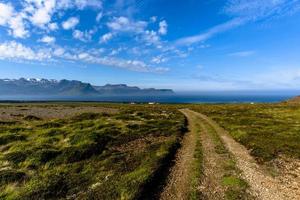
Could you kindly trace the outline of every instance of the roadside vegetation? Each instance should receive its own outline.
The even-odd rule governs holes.
[[[294,104],[283,103],[281,104],[262,104],[252,105],[248,104],[218,105],[190,105],[189,107],[195,111],[202,113],[208,116],[228,131],[233,138],[247,147],[259,163],[263,164],[273,160],[281,156],[285,156],[300,159],[300,105]]]
[[[179,143],[183,134],[186,130],[186,124],[184,116],[172,106],[164,106],[108,104],[104,107],[114,109],[114,112],[85,112],[79,108],[81,104],[73,104],[75,108],[82,112],[73,115],[60,118],[45,118],[34,114],[15,116],[7,120],[2,118],[0,122],[0,199],[113,199],[136,199],[144,189],[145,185],[151,181],[156,171],[161,168],[162,163]],[[2,107],[5,113],[6,106]]]

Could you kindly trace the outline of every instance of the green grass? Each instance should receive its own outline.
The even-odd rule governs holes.
[[[196,130],[197,138],[196,147],[194,155],[194,158],[191,171],[193,173],[189,176],[191,177],[190,184],[190,189],[188,198],[191,200],[201,199],[202,195],[200,191],[199,190],[199,186],[201,185],[201,181],[203,177],[203,156],[202,145],[200,139],[200,133],[201,131],[198,124],[197,123]]]
[[[157,106],[139,105],[133,106],[118,104],[102,104],[98,105],[119,109],[118,113],[112,114],[96,113],[83,113],[76,116],[62,119],[43,120],[33,115],[21,118],[16,121],[0,121],[0,199],[68,199],[134,199],[143,189],[143,185],[150,180],[155,172],[160,166],[163,159],[169,154],[171,149],[179,142],[183,133],[186,129],[184,116],[171,106]],[[86,106],[97,106],[97,104],[87,104]],[[47,104],[30,106],[48,106]],[[79,103],[72,106],[84,106]],[[166,138],[162,141],[158,138]]]
[[[255,157],[259,163],[264,163],[277,158],[282,155],[294,158],[300,158],[300,105],[292,104],[259,104],[255,105],[243,104],[234,104],[232,105],[197,105],[189,106],[194,110],[200,112],[210,117],[229,132],[233,138],[247,147],[251,151],[251,155]]]

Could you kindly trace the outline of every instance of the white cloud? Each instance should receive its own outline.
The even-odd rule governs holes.
[[[50,23],[48,26],[51,31],[59,30],[57,29],[59,28],[57,23]]]
[[[255,54],[255,51],[239,51],[241,52],[236,52],[229,54],[229,56],[240,57],[246,57],[251,56]]]
[[[189,45],[205,41],[210,38],[219,33],[224,32],[231,29],[242,25],[247,22],[247,20],[242,18],[235,18],[231,20],[222,24],[216,26],[210,29],[203,33],[196,35],[183,38],[179,39],[174,43],[177,45]]]
[[[65,49],[60,47],[56,48],[53,52],[53,55],[59,57],[63,56],[65,52]]]
[[[9,26],[11,30],[12,31],[9,31],[10,34],[17,38],[24,38],[29,36],[29,32],[25,29],[24,21],[23,20],[23,16],[19,14],[19,15],[14,16],[9,22]]]
[[[28,0],[26,1],[31,3],[30,4],[26,6],[32,6],[35,8],[33,9],[31,8],[32,10],[30,19],[33,24],[42,28],[51,21],[52,15],[54,13],[56,6],[56,0],[49,0],[45,1],[41,0]]]
[[[157,64],[159,64],[164,63],[168,61],[168,58],[166,58],[161,55],[157,56],[156,56],[152,58],[151,62]]]
[[[75,28],[79,22],[79,19],[75,17],[72,17],[62,23],[62,27],[66,30],[69,30]]]
[[[161,67],[156,67],[158,68],[154,68],[153,71],[153,72],[160,73],[165,73],[171,70],[169,68]]]
[[[8,4],[0,3],[0,25],[5,26],[10,20],[13,17],[14,13],[14,9],[11,4]]]
[[[76,30],[73,32],[73,37],[76,39],[83,40],[84,42],[84,33],[82,31]]]
[[[139,33],[144,32],[144,31],[147,26],[147,22],[143,21],[133,21],[126,17],[120,17],[116,18],[115,16],[112,21],[108,22],[107,25],[112,31],[119,32],[126,32]]]
[[[94,55],[88,52],[82,51],[78,53],[78,49],[74,49],[71,51],[66,51],[64,48],[58,47],[55,49],[40,49],[36,51],[29,47],[27,47],[20,43],[13,41],[7,42],[0,44],[0,59],[20,61],[20,60],[41,61],[50,61],[54,58],[58,58],[73,61],[78,61],[89,64],[97,64],[107,66],[120,68],[132,71],[142,72],[149,73],[163,73],[169,71],[169,68],[159,67],[154,67],[145,63],[145,62],[139,60],[131,59],[127,60],[113,57],[102,57],[98,55]]]
[[[300,1],[298,0],[250,0],[252,1],[246,0],[228,0],[228,2],[224,10],[227,14],[239,17],[244,17],[249,18],[253,20],[264,18],[272,16],[281,16],[289,14],[292,14],[300,9]]]
[[[25,29],[24,18],[24,13],[16,13],[14,7],[10,4],[0,3],[0,25],[3,26],[8,27],[9,29],[9,34],[17,38],[24,38],[28,36],[29,34],[27,30]]]
[[[226,22],[217,26],[213,27],[205,32],[200,34],[179,39],[175,42],[177,46],[178,45],[189,45],[201,42],[206,40],[216,35],[217,34],[245,24],[249,22],[260,20],[268,17],[277,16],[282,16],[292,14],[300,10],[300,0],[250,0],[252,1],[246,0],[228,0],[227,4],[224,9],[224,12],[229,15],[234,17],[233,19]]]
[[[101,9],[102,7],[102,1],[100,0],[75,0],[75,5],[80,9],[85,9],[86,7],[90,7],[98,9]]]
[[[112,39],[113,38],[113,34],[111,33],[107,33],[103,35],[100,39],[100,43],[106,43]]]
[[[164,35],[166,35],[168,31],[168,25],[166,21],[164,20],[160,22],[159,25],[159,32],[158,30],[159,34]]]
[[[103,16],[103,12],[99,12],[96,17],[96,22],[100,22],[100,20],[101,20]]]
[[[50,56],[47,52],[42,51],[36,52],[30,48],[23,45],[14,41],[10,41],[12,42],[8,42],[2,43],[0,45],[0,59],[24,60],[28,60],[43,61],[51,58],[51,54]]]
[[[78,56],[79,59],[83,60],[84,59],[89,59],[87,58],[92,57],[87,53],[80,53]]]
[[[43,38],[39,40],[40,42],[47,43],[48,44],[53,43],[57,40],[53,37],[49,36],[44,36]]]
[[[146,45],[150,45],[154,44],[155,45],[159,45],[160,41],[160,37],[158,36],[157,32],[153,31],[148,31],[148,30],[144,32],[142,36],[144,38],[142,38],[146,43]]]
[[[150,19],[151,22],[154,23],[157,21],[157,16],[152,16]]]
[[[69,58],[79,61],[93,64],[97,64],[107,66],[115,67],[124,69],[132,71],[143,72],[156,72],[156,68],[154,68],[148,65],[142,61],[136,60],[127,60],[111,57],[97,57],[87,53],[81,53],[77,56],[70,56]],[[161,71],[164,69],[162,68],[159,70]]]
[[[113,49],[109,55],[112,56],[114,56],[118,54],[122,51],[126,49],[119,47],[121,48],[115,49]]]
[[[92,40],[92,36],[95,32],[94,30],[86,31],[75,30],[73,33],[73,38],[77,39],[83,42],[87,42]]]
[[[58,8],[64,9],[68,9],[75,8],[82,10],[88,8],[88,7],[96,9],[102,9],[102,1],[100,0],[60,0],[56,2],[58,3],[57,4]]]

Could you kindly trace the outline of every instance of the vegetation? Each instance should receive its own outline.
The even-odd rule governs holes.
[[[78,115],[62,118],[46,119],[33,115],[20,117],[15,121],[0,121],[0,199],[105,199],[135,199],[143,190],[143,186],[151,180],[157,169],[161,168],[162,160],[169,156],[171,149],[179,143],[181,137],[185,130],[185,119],[183,115],[171,106],[109,105],[104,105],[119,110],[119,112],[109,113],[82,113]],[[82,105],[73,104],[77,107]]]
[[[186,118],[177,109],[187,107],[210,117],[229,132],[233,138],[247,147],[255,158],[262,164],[277,158],[282,155],[300,159],[300,105],[287,103],[279,104],[261,104],[253,105],[245,104],[223,105],[143,105],[77,103],[55,104],[14,104],[0,105],[0,199],[127,199],[138,199],[152,187],[162,170],[171,163],[170,159],[177,148],[186,129]],[[225,175],[219,183],[225,190],[227,199],[235,199],[248,198],[248,184],[241,178],[234,159],[225,147],[215,130],[208,124],[204,124],[214,142],[216,152],[224,159],[221,165]],[[203,178],[203,151],[199,134],[191,171],[189,198],[194,199],[202,198],[198,188]],[[196,127],[197,134],[201,132],[201,128],[198,123]]]
[[[263,163],[270,161],[282,155],[300,159],[300,105],[283,103],[284,104],[263,104],[251,105],[247,104],[221,105],[191,105],[190,107],[194,110],[202,113],[210,117],[229,132],[233,138],[241,143],[251,150],[251,154],[256,158],[258,162]]]
[[[203,153],[202,146],[200,138],[200,134],[201,130],[199,126],[199,124],[197,124],[196,128],[196,132],[198,140],[197,140],[196,144],[196,148],[194,154],[194,158],[192,167],[191,172],[193,173],[189,176],[191,176],[190,186],[189,199],[192,200],[201,199],[202,195],[200,191],[199,192],[199,187],[203,178]]]

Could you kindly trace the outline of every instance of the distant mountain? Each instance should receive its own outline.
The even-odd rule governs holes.
[[[64,80],[56,81],[58,80],[38,79],[29,79],[22,78],[18,79],[0,79],[0,95],[18,95],[51,96],[104,96],[115,95],[113,96],[122,95],[167,95],[174,94],[173,90],[165,89],[159,90],[154,88],[146,89],[141,89],[137,87],[131,87],[124,84],[116,85],[112,85],[108,84],[104,86],[93,86],[88,83],[84,83],[80,81],[72,80]]]
[[[175,93],[172,90],[168,89],[156,89],[152,88],[148,89],[141,89],[137,87],[132,87],[128,86],[125,84],[120,84],[114,85],[108,84],[104,86],[94,86],[94,87],[100,94],[105,95],[170,95]]]

